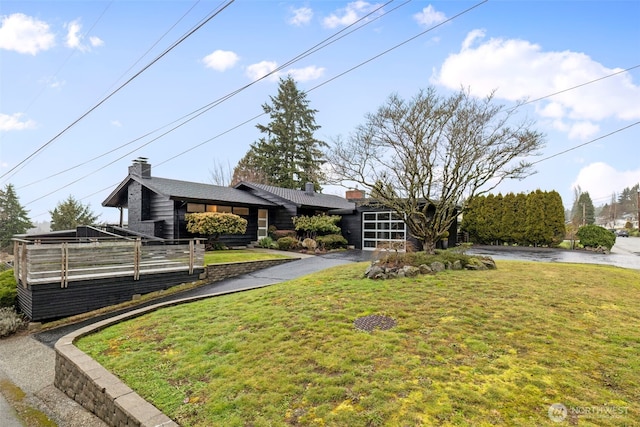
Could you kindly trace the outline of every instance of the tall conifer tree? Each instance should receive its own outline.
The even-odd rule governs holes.
[[[6,247],[10,245],[12,237],[16,234],[22,234],[34,226],[28,216],[28,212],[21,206],[13,185],[8,183],[4,190],[0,189],[0,247]]]
[[[271,103],[262,106],[265,113],[269,114],[271,121],[266,125],[259,124],[255,126],[265,135],[251,146],[250,151],[253,164],[267,179],[270,184],[293,189],[301,189],[305,187],[305,183],[312,182],[316,190],[320,190],[320,183],[326,181],[321,167],[325,161],[325,155],[322,149],[328,147],[326,143],[315,138],[314,133],[320,128],[315,121],[316,110],[310,108],[306,94],[298,89],[293,78],[289,77],[280,80],[277,97],[270,97]]]

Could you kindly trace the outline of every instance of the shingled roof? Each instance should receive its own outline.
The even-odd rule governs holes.
[[[241,182],[234,188],[247,188],[253,191],[255,195],[260,196],[265,193],[276,197],[282,201],[292,203],[300,207],[313,207],[333,209],[355,210],[355,204],[339,196],[284,188],[269,185],[246,182]],[[272,196],[269,199],[276,202]]]
[[[101,205],[109,207],[116,207],[122,203],[118,201],[126,200],[126,190],[130,182],[134,181],[138,182],[156,193],[171,199],[201,201],[222,202],[224,203],[263,206],[275,206],[275,204],[269,201],[242,190],[236,188],[220,186],[209,184],[154,177],[143,178],[130,174],[105,200]]]

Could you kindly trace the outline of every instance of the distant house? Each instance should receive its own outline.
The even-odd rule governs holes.
[[[233,187],[228,187],[155,177],[151,173],[151,165],[142,157],[129,166],[129,174],[102,203],[104,207],[114,207],[121,210],[121,225],[124,220],[123,211],[127,209],[127,231],[150,237],[166,239],[177,239],[194,237],[186,229],[185,214],[199,212],[230,212],[245,218],[248,224],[245,235],[221,236],[221,241],[230,246],[241,246],[256,242],[267,236],[270,225],[280,230],[290,230],[294,228],[292,218],[296,216],[322,214],[342,216],[341,226],[343,235],[352,247],[371,250],[384,243],[410,240],[403,219],[388,209],[370,206],[360,190],[348,191],[345,197],[314,192],[312,183],[307,184],[305,190],[295,190],[261,184],[242,182]],[[451,235],[451,244],[455,243],[455,223]]]

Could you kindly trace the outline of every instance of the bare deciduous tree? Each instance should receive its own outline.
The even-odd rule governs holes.
[[[210,180],[212,184],[222,186],[230,186],[232,181],[233,169],[228,161],[226,165],[223,165],[218,159],[214,159],[213,163],[213,167],[210,171]]]
[[[532,129],[533,123],[525,120],[513,125],[515,109],[506,109],[494,103],[493,93],[483,99],[472,98],[467,90],[462,90],[448,97],[439,97],[433,87],[418,93],[413,99],[406,101],[393,94],[377,112],[367,115],[365,124],[359,126],[347,140],[336,140],[328,157],[334,176],[340,180],[354,182],[365,187],[376,202],[398,213],[404,218],[410,234],[421,242],[425,251],[433,252],[437,242],[449,228],[469,198],[490,191],[506,178],[521,179],[531,174],[532,165],[522,158],[533,154],[544,145],[544,135]]]

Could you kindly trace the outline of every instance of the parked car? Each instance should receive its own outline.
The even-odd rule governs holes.
[[[617,231],[616,234],[619,237],[629,237],[629,233],[628,230],[622,229]]]

